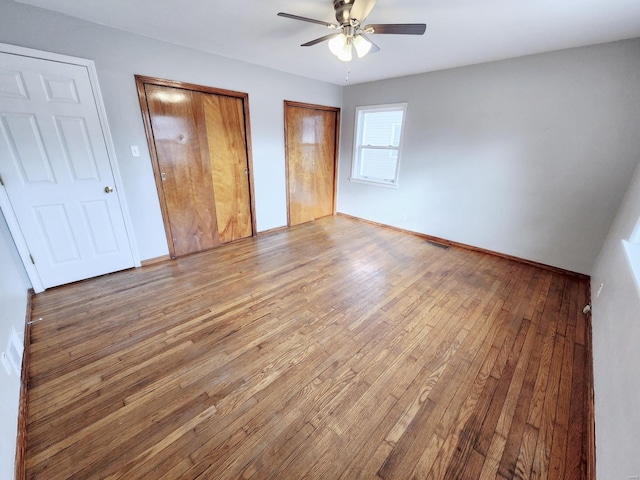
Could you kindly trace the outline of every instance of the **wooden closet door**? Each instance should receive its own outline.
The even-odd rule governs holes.
[[[217,226],[216,209],[212,174],[202,98],[202,93],[177,88],[154,85],[145,85],[146,96],[157,160],[161,178],[162,191],[166,204],[166,212],[173,248],[172,256],[179,256],[215,247],[220,243]]]
[[[314,217],[319,218],[334,214],[334,202],[335,180],[337,137],[337,112],[333,111],[320,110],[316,110],[314,118],[316,136],[317,140],[314,162],[313,161],[315,182],[314,183],[315,190]]]
[[[175,257],[211,248],[220,244],[253,235],[255,229],[251,188],[250,147],[247,94],[149,77],[136,76],[141,106],[149,143],[171,256]]]
[[[285,128],[289,225],[291,226],[334,214],[335,181],[337,142],[339,123],[339,109],[335,108],[289,102],[285,102]]]
[[[307,109],[286,105],[285,110],[286,151],[289,222],[290,226],[315,220],[315,198],[314,159],[316,155],[315,132],[315,123],[313,117],[308,115],[312,112]]]
[[[208,145],[208,153],[211,166],[213,187],[215,194],[215,207],[217,219],[217,228],[221,244],[252,235],[249,177],[244,111],[242,99],[220,95],[206,94],[203,98],[203,104]]]

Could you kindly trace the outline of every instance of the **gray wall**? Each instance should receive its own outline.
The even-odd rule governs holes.
[[[338,211],[379,222],[575,271],[589,274],[626,189],[640,152],[640,39],[636,39],[448,70],[346,87],[343,102],[343,120]],[[349,182],[353,142],[354,109],[359,105],[409,102],[397,190]]]
[[[94,60],[115,145],[117,158],[134,227],[134,234],[142,260],[166,255],[168,251],[134,80],[134,74],[147,75],[245,92],[249,94],[256,202],[257,227],[259,231],[286,225],[286,200],[283,104],[284,99],[340,107],[342,99],[341,87],[181,47],[5,0],[0,0],[0,42]],[[140,158],[131,158],[130,145],[139,145],[142,154]]]
[[[31,287],[8,229],[4,216],[0,213],[0,351],[5,352],[7,347],[12,325],[22,339],[24,331],[27,299],[27,291]],[[14,372],[8,375],[4,368],[0,365],[0,432],[0,478],[5,479],[13,478],[17,430],[18,406],[19,401],[20,377]]]
[[[599,479],[626,479],[640,474],[640,409],[638,404],[640,397],[640,299],[640,288],[636,287],[622,242],[631,239],[640,244],[640,170],[639,166],[596,264],[592,277],[594,378],[597,452],[597,470]],[[601,284],[603,284],[601,292],[597,295]]]

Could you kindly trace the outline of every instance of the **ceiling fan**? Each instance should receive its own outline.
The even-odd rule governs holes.
[[[363,26],[366,18],[376,4],[378,0],[333,0],[334,7],[337,24],[327,22],[282,12],[278,13],[278,16],[325,26],[335,32],[300,45],[304,47],[312,46],[328,40],[329,50],[341,60],[347,62],[352,60],[352,50],[355,49],[357,56],[362,59],[367,53],[379,52],[379,47],[372,42],[366,35],[373,34],[390,34],[423,35],[426,29],[426,24],[421,23],[399,24],[370,24]]]

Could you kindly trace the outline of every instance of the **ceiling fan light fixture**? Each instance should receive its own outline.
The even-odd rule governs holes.
[[[372,47],[372,43],[365,38],[365,37],[361,35],[357,35],[353,40],[353,44],[357,54],[358,58],[362,58],[370,51]]]
[[[328,43],[329,48],[332,54],[336,55],[341,61],[348,62],[352,60],[352,38],[342,33],[331,39]]]
[[[350,62],[352,59],[352,48],[351,39],[347,37],[347,40],[342,50],[339,55],[337,55],[338,59],[344,62]]]
[[[328,43],[329,48],[332,54],[339,56],[344,49],[346,42],[346,36],[343,32],[330,40]]]

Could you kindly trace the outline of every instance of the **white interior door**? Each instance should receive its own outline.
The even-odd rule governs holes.
[[[7,53],[0,53],[0,175],[10,203],[44,288],[55,286],[132,267],[134,262],[125,224],[87,67]]]

